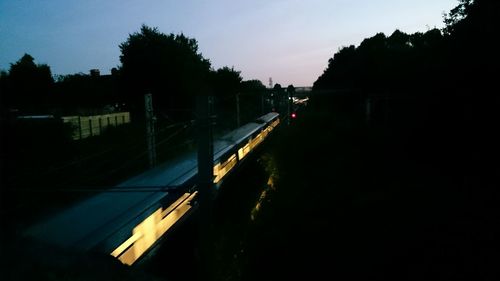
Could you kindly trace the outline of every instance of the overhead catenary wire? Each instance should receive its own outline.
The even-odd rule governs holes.
[[[140,159],[146,156],[148,152],[147,148],[145,148],[139,154],[132,158],[128,159],[128,160],[117,167],[106,172],[107,176],[115,173],[126,168]],[[178,135],[183,131],[193,126],[194,125],[185,125],[173,133],[167,136],[163,139],[162,140],[157,142],[156,144],[157,146],[167,142],[173,138],[174,137]],[[95,182],[95,179],[102,178],[102,175],[94,175],[87,179],[88,182]],[[70,185],[71,181],[64,183]]]
[[[97,192],[124,193],[147,192],[154,192],[171,191],[178,190],[182,186],[133,186],[129,187],[125,186],[121,187],[107,186],[92,187],[62,188],[11,188],[3,189],[7,192],[19,192],[42,193],[47,193],[54,192],[58,193],[65,192]]]
[[[21,175],[17,176],[14,180],[20,177],[39,176],[39,177],[48,176],[69,168],[80,165],[84,163],[113,152],[117,151],[116,147],[110,147],[108,149],[91,154],[64,164],[57,167],[51,168],[41,173],[34,172],[28,173],[24,173]],[[131,150],[140,146],[143,145],[142,141],[144,139],[142,135],[136,136],[132,135],[132,141],[126,149]],[[158,134],[164,133],[166,131],[182,125],[182,126],[193,122],[191,119],[190,121],[180,122],[166,125],[158,130]],[[113,162],[114,160],[110,158],[109,162]],[[127,137],[130,139],[130,136]]]
[[[90,180],[96,179],[100,177],[102,178],[102,173],[98,173],[101,172],[96,167],[100,166],[101,167],[105,167],[116,162],[116,160],[112,158],[110,158],[105,161],[100,161],[98,166],[94,165],[90,168],[86,170],[82,170],[78,173],[79,177],[80,178],[76,178],[70,179],[62,182],[56,183],[59,185],[69,185],[78,184],[78,180],[79,181],[86,175],[90,175]],[[144,153],[144,149],[141,149],[141,152],[138,156],[131,159],[126,162],[125,163],[132,161],[136,161],[142,157]],[[132,147],[128,149],[136,148],[140,147],[144,143],[140,142]],[[115,171],[114,170],[113,171],[106,173],[110,175]],[[89,177],[86,177],[86,182],[89,182]],[[181,122],[177,125],[181,125],[185,122]]]

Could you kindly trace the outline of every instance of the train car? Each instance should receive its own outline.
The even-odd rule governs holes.
[[[267,137],[267,136],[279,123],[279,113],[269,113],[251,122],[226,135],[220,139],[232,145],[226,146],[226,149],[214,154],[214,182],[218,188],[222,180],[235,166],[244,159],[246,155],[250,152]]]
[[[254,122],[249,123],[233,131],[214,142],[214,185],[217,189],[221,184],[223,179],[239,164],[243,161],[244,157],[266,138],[271,131],[279,124],[279,114],[275,113],[269,113],[259,118]],[[165,209],[160,208],[153,212],[151,216],[145,219],[132,230],[132,235],[113,251],[111,254],[116,257],[125,264],[131,265],[145,253],[161,236],[190,210],[190,203],[196,196],[196,191],[191,193],[187,192],[182,195],[180,199]],[[177,167],[191,167],[179,172],[181,176],[172,182],[181,186],[193,180],[197,174],[196,155],[187,156],[187,160]],[[159,178],[150,172],[130,180],[125,183],[125,185],[134,185],[145,183],[141,178]],[[149,225],[149,228],[145,228],[144,225]],[[166,172],[161,172],[163,177]],[[147,184],[151,184],[150,179]]]
[[[144,255],[166,233],[195,210],[197,192],[194,184],[197,176],[197,152],[191,152],[156,167],[121,183],[114,188],[86,200],[55,216],[28,229],[27,235],[60,247],[83,251],[97,251],[110,254],[125,264],[132,265]],[[279,123],[279,114],[269,113],[233,131],[214,142],[214,187],[218,188],[225,177],[237,167],[253,149],[259,145]]]

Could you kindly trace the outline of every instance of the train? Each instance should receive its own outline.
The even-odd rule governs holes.
[[[214,155],[214,182],[218,187],[222,180],[232,169],[237,163],[242,161],[247,155],[265,139],[272,130],[278,126],[280,121],[278,113],[273,112],[260,117],[253,122],[249,123],[226,135],[218,140],[223,142],[227,145],[220,145],[225,148],[218,150]]]
[[[190,152],[127,180],[104,192],[85,200],[47,220],[34,225],[25,232],[27,236],[58,247],[80,251],[95,251],[111,255],[126,265],[133,265],[147,252],[171,229],[189,216],[196,208],[196,198],[198,193],[196,189],[197,167],[197,152]],[[224,180],[239,164],[243,162],[254,149],[261,144],[280,123],[280,115],[274,111],[260,117],[215,140],[213,144],[213,178],[214,188],[219,189]]]
[[[177,222],[193,209],[191,203],[196,198],[197,190],[185,191],[172,203],[158,207],[147,217],[135,226],[127,239],[110,253],[124,264],[131,265],[138,259],[161,237]],[[223,180],[236,166],[244,160],[246,156],[258,146],[280,122],[278,113],[269,113],[225,135],[214,142],[214,151],[213,180],[215,188],[219,188]],[[183,160],[177,162],[176,167],[181,169],[176,172],[178,177],[168,183],[172,186],[189,187],[195,180],[197,172],[197,155],[193,153]],[[156,169],[124,182],[121,186],[149,186],[157,184],[156,180],[166,176],[172,179],[169,172],[173,170],[160,167]]]

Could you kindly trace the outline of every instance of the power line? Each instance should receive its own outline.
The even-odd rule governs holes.
[[[136,161],[138,161],[140,158],[145,157],[149,150],[145,149],[135,157],[127,160],[127,161],[123,163],[119,166],[113,169],[106,172],[107,175],[116,173],[117,172],[129,166]],[[183,127],[179,129],[171,135],[167,136],[156,144],[157,146],[167,142],[170,140],[174,137],[180,134],[181,132],[189,127],[191,127],[187,125],[184,125]],[[91,177],[89,182],[91,182],[96,179],[102,176],[100,175],[93,175],[95,176]]]
[[[31,173],[24,173],[20,175],[13,179],[14,181],[21,177],[27,177],[36,175],[41,177],[50,175],[61,171],[70,167],[79,165],[83,163],[102,156],[107,154],[111,152],[116,152],[120,150],[115,147],[110,147],[108,149],[91,154],[70,162],[54,168],[50,168],[50,169],[42,173],[33,172]],[[131,150],[142,145],[143,138],[142,133],[140,136],[136,135],[131,135],[133,136],[132,141],[127,148],[122,148],[127,150]],[[158,133],[162,133],[177,126],[184,125],[189,123],[193,123],[193,119],[189,121],[176,123],[167,125],[158,131]],[[110,162],[114,161],[112,158]]]
[[[36,192],[42,193],[59,192],[93,192],[100,191],[98,192],[121,193],[149,192],[171,191],[180,189],[184,186],[176,185],[174,186],[147,186],[115,187],[111,186],[103,187],[92,187],[84,188],[86,187],[70,188],[20,188],[4,189],[4,191],[9,192],[27,192],[31,193]]]

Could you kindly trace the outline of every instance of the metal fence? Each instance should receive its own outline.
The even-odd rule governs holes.
[[[95,136],[102,134],[108,127],[113,126],[118,126],[123,124],[130,123],[130,112],[121,112],[115,113],[101,115],[87,116],[70,116],[62,117],[63,123],[70,123],[73,129],[72,135],[72,139],[75,140],[83,139],[88,137]]]

